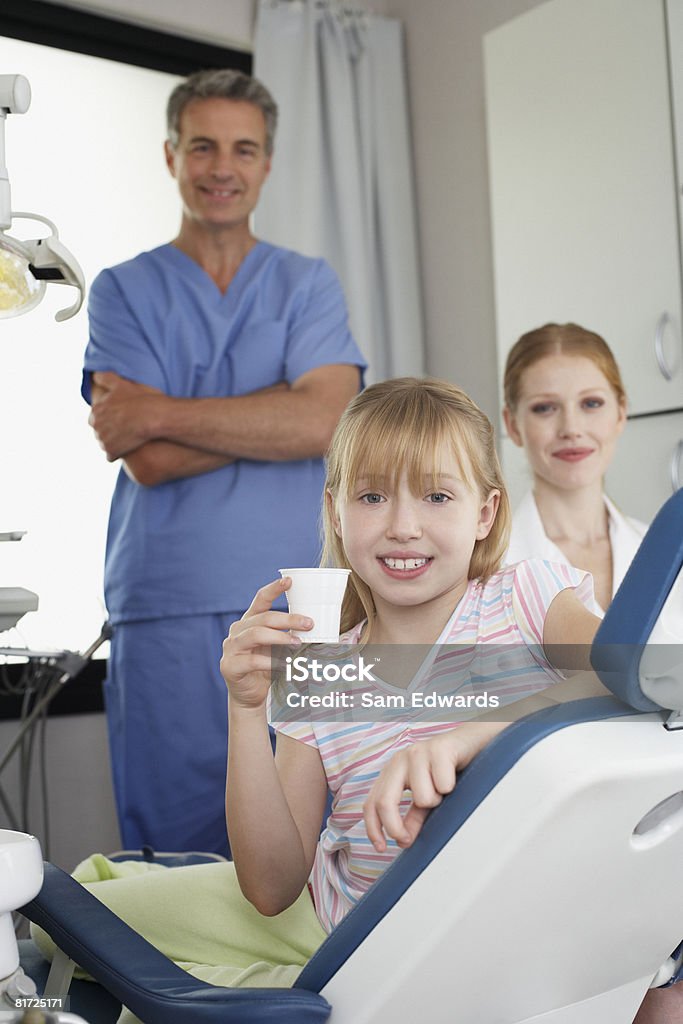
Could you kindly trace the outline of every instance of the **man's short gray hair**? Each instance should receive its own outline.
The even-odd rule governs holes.
[[[268,90],[256,79],[237,70],[229,69],[212,69],[195,72],[176,87],[170,95],[167,107],[167,128],[168,140],[173,148],[177,147],[179,139],[181,114],[191,100],[215,97],[251,103],[260,109],[264,117],[266,130],[265,150],[267,155],[272,155],[278,113],[276,104]]]

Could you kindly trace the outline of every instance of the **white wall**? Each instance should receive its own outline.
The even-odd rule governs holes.
[[[419,0],[383,0],[375,4],[376,11],[402,19],[405,29],[415,164],[429,372],[459,382],[496,422],[500,402],[496,379],[495,320],[488,187],[482,41],[484,33],[538,5],[542,0]]]

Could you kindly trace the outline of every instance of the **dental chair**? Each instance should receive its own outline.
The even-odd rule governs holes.
[[[675,982],[682,960],[676,948],[683,937],[683,721],[683,644],[654,659],[646,644],[683,562],[683,489],[667,502],[656,518],[602,624],[591,651],[594,667],[614,696],[576,701],[544,710],[511,725],[460,774],[456,788],[429,817],[417,841],[396,860],[308,962],[292,989],[222,989],[200,982],[175,966],[61,870],[46,864],[43,890],[21,910],[49,933],[60,948],[147,1024],[301,1024],[329,1020],[334,1024],[453,1024],[630,1024],[649,987]]]

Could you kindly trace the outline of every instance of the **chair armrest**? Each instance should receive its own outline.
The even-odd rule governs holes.
[[[52,864],[46,863],[43,887],[37,897],[19,911],[47,932],[59,948],[147,1024],[228,1024],[276,1024],[300,1024],[326,1021],[331,1011],[330,1005],[318,994],[298,989],[232,989],[213,986],[196,979],[171,961],[126,924],[69,875]]]
[[[560,704],[537,711],[511,724],[488,744],[459,775],[456,787],[430,814],[413,845],[402,851],[333,931],[308,962],[294,983],[294,988],[321,992],[340,968],[450,840],[508,771],[529,749],[549,735],[574,724],[635,715],[635,711],[611,697],[595,697]]]
[[[595,636],[591,650],[591,664],[603,682],[617,697],[641,711],[657,711],[664,707],[679,711],[681,704],[681,682],[672,690],[662,689],[660,696],[669,698],[659,703],[642,690],[640,672],[641,660],[661,612],[683,565],[683,488],[671,496],[658,512],[633,559],[615,595]]]

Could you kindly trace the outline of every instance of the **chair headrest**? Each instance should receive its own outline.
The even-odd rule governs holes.
[[[677,711],[683,710],[683,632],[678,636],[667,634],[657,622],[683,565],[683,488],[670,497],[655,517],[616,594],[595,637],[591,652],[591,663],[604,684],[621,700],[642,711],[666,709]],[[679,621],[683,624],[683,582],[678,583],[674,599],[681,602]]]

